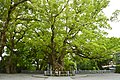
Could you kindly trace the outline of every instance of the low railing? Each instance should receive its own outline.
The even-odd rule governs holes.
[[[21,73],[32,74],[44,74],[44,71],[37,70],[33,71],[27,70],[21,70]]]
[[[88,74],[95,74],[99,73],[97,74],[106,73],[114,73],[116,71],[112,70],[78,70],[80,71],[75,71],[76,74],[83,74],[81,73],[85,74],[83,73]]]
[[[26,70],[22,70],[21,73],[34,74],[43,74],[47,76],[56,76],[54,75],[59,76],[69,76],[77,74],[96,74],[109,73],[113,73],[116,71],[114,70],[84,70],[70,71],[38,71],[40,70],[32,71]]]
[[[75,75],[75,71],[44,71],[44,75],[47,76],[74,76]]]

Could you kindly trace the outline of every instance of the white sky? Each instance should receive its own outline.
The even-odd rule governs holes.
[[[109,6],[105,9],[103,10],[108,18],[110,18],[111,15],[112,17],[112,13],[116,10],[120,10],[120,0],[110,0]],[[112,30],[106,31],[109,33],[109,37],[113,37],[112,36],[116,37],[120,37],[120,22],[110,22],[110,24],[112,28]]]

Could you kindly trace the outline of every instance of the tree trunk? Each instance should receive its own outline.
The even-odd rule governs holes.
[[[14,50],[14,45],[15,47],[14,41],[14,37],[12,31],[10,34],[10,42],[11,44],[9,48],[10,52],[10,57],[9,55],[8,60],[6,66],[6,72],[9,73],[16,73],[17,71],[16,72],[16,67],[17,63],[16,58],[17,57]]]
[[[39,70],[39,59],[34,60],[37,62],[36,70]]]
[[[1,33],[0,46],[0,56],[1,58],[4,51],[4,48],[6,40],[6,36],[5,31],[4,29]]]
[[[0,57],[2,57],[2,31],[0,31]]]
[[[9,56],[7,61],[6,59],[6,66],[5,64],[6,73],[16,73],[17,72],[16,67],[16,61],[12,61],[14,60],[12,58],[15,56]]]
[[[39,71],[40,70],[44,69],[43,68],[43,64],[45,63],[41,62],[40,67]]]
[[[54,71],[58,70],[56,71],[63,71],[64,69],[64,63],[63,58],[57,58],[59,57],[53,54],[52,54],[50,55],[49,56],[48,62],[51,66],[52,64],[52,70]]]
[[[54,71],[63,71],[64,69],[64,63],[63,65],[64,62],[60,60],[60,63],[59,61],[53,62],[53,67]]]

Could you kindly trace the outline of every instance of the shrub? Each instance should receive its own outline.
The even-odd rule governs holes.
[[[116,66],[116,70],[115,71],[116,73],[120,73],[120,64]]]

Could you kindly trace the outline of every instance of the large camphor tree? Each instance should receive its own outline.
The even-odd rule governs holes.
[[[32,25],[36,26],[35,31],[39,38],[40,38],[39,41],[41,45],[41,51],[45,53],[44,54],[47,59],[49,64],[52,65],[53,70],[64,70],[64,58],[68,55],[73,55],[73,56],[77,55],[81,56],[85,58],[101,58],[102,55],[105,50],[104,46],[98,42],[96,41],[102,40],[104,34],[106,34],[105,32],[100,29],[103,28],[109,28],[109,24],[107,23],[107,19],[102,10],[107,6],[109,1],[105,0],[39,0],[36,4],[35,0],[33,4],[36,10],[33,12],[40,21],[37,23]],[[99,50],[97,52],[95,49],[95,48]]]

